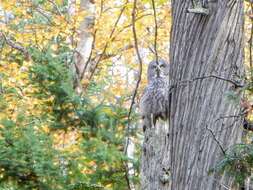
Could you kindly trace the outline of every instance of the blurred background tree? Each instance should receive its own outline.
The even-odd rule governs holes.
[[[138,64],[134,49],[132,34],[132,2],[105,0],[98,1],[78,0],[42,0],[20,1],[10,0],[0,2],[0,72],[1,89],[0,100],[1,111],[0,116],[1,121],[0,130],[0,189],[7,189],[109,189],[138,189],[139,160],[140,150],[141,132],[138,128],[136,106],[139,99],[138,92],[131,115],[128,119],[131,100],[138,76]],[[153,13],[150,1],[139,1],[136,23],[141,46],[141,52],[146,64],[154,55],[154,48],[152,44],[154,39]],[[159,32],[159,51],[161,55],[168,57],[168,32],[170,20],[169,4],[165,1],[157,1]],[[129,151],[124,151],[125,147],[126,137],[130,139]],[[126,129],[130,118],[131,130]]]

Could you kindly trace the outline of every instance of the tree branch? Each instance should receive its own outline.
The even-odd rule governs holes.
[[[157,17],[155,3],[155,1],[154,0],[150,0],[152,1],[152,5],[154,17],[155,27],[155,34],[154,45],[154,49],[155,53],[156,61],[158,64],[158,59],[157,44],[158,30]]]
[[[215,120],[215,123],[219,121],[219,120],[226,119],[235,118],[239,118],[246,115],[248,113],[246,112],[242,112],[237,115],[231,115],[225,116],[221,116]]]
[[[105,45],[100,57],[98,59],[95,63],[94,65],[94,69],[93,69],[89,78],[90,81],[93,76],[98,65],[106,51],[108,47],[109,43],[111,40],[114,33],[121,18],[127,6],[128,2],[128,0],[126,0],[125,4],[121,10],[119,15],[115,23],[111,32],[109,36],[109,38]]]
[[[209,129],[207,125],[206,124],[206,129],[210,132],[214,140],[217,144],[221,150],[224,155],[226,155],[226,153],[220,142],[218,140],[213,132],[210,128]]]
[[[127,157],[127,152],[129,144],[130,139],[129,135],[130,131],[130,119],[134,103],[135,103],[135,97],[136,97],[139,86],[141,80],[142,70],[142,63],[143,65],[142,59],[140,55],[138,44],[138,40],[136,30],[136,25],[135,27],[136,21],[136,14],[137,4],[137,0],[134,0],[133,4],[132,19],[132,29],[134,41],[134,44],[135,48],[139,63],[139,74],[135,89],[132,97],[131,104],[129,110],[127,121],[128,121],[126,132],[126,143],[124,149],[124,153]],[[130,184],[129,185],[129,189],[131,189]],[[128,179],[128,176],[127,177]]]
[[[102,56],[101,61],[111,58],[117,56],[124,51],[134,48],[134,46],[130,44],[128,45],[124,46],[126,47],[120,48],[119,48],[117,52],[112,54],[105,54],[103,55],[102,53],[97,55],[94,59],[93,57],[91,61],[93,61],[97,60],[97,58],[101,56]]]
[[[210,78],[214,78],[229,82],[230,83],[231,83],[237,88],[244,87],[244,85],[240,84],[236,83],[238,82],[233,81],[233,80],[218,76],[214,75],[210,75],[208,76],[198,77],[191,80],[193,81],[205,79]]]
[[[252,57],[252,51],[253,35],[253,19],[251,18],[250,17],[251,21],[251,29],[250,40],[248,41],[249,47],[249,52],[250,56],[249,54],[250,58],[249,56],[250,71],[251,81],[253,81],[253,67],[252,63],[253,65],[252,60],[253,62]],[[253,14],[253,3],[251,3],[251,14]]]
[[[48,0],[49,2],[53,4],[57,11],[60,16],[62,16],[62,14],[57,4],[52,0]]]
[[[2,32],[0,32],[0,37],[4,37],[3,38],[8,45],[14,49],[15,49],[23,53],[26,57],[26,58],[30,58],[29,52],[22,46],[16,43],[11,40]]]
[[[172,88],[179,87],[177,86],[182,86],[187,85],[184,83],[190,83],[194,82],[198,80],[201,80],[210,78],[214,78],[228,82],[234,85],[236,89],[237,88],[241,88],[245,86],[241,84],[240,84],[237,82],[230,79],[225,78],[220,76],[212,75],[206,75],[208,76],[197,77],[192,79],[179,81],[176,84],[172,85]]]
[[[130,128],[130,119],[134,103],[135,103],[135,98],[137,94],[138,88],[141,80],[142,70],[142,66],[143,64],[142,59],[140,55],[138,44],[138,40],[137,36],[135,22],[136,24],[136,8],[137,0],[134,0],[134,2],[132,14],[132,29],[134,41],[134,44],[135,48],[139,63],[139,74],[135,89],[134,90],[134,91],[131,102],[128,115],[128,120],[127,133],[128,135],[129,134]],[[129,138],[127,134],[127,140],[127,141],[124,152],[126,154],[129,142]]]

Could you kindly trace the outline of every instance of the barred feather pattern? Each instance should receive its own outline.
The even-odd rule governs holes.
[[[142,118],[144,122],[144,131],[146,127],[150,127],[155,126],[157,120],[159,119],[166,120],[168,113],[168,103],[169,105],[168,96],[168,88],[169,84],[168,73],[168,69],[169,65],[168,64],[164,65],[166,66],[160,67],[160,74],[157,75],[157,67],[155,62],[151,62],[149,66],[148,73],[148,77],[149,79],[147,87],[145,89],[140,102],[140,110]],[[161,63],[162,65],[161,61],[157,64]]]

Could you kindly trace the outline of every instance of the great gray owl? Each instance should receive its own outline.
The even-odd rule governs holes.
[[[148,79],[148,84],[144,91],[144,92],[140,101],[140,112],[144,123],[143,125],[144,131],[146,127],[150,127],[153,125],[155,126],[157,120],[160,118],[164,120],[167,118],[168,112],[168,101],[169,73],[169,64],[164,60],[161,59],[157,61],[153,61],[149,63],[147,75]]]

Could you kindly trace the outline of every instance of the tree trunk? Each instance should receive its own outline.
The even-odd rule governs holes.
[[[92,65],[91,61],[90,61],[94,37],[92,33],[92,30],[94,26],[95,20],[95,4],[93,0],[81,0],[80,9],[81,10],[75,10],[77,9],[76,4],[76,0],[69,0],[69,10],[68,8],[69,15],[73,15],[80,11],[85,11],[87,15],[84,17],[77,32],[78,32],[78,37],[79,41],[77,43],[76,51],[74,56],[75,68],[73,69],[75,77],[76,77],[75,82],[75,88],[76,92],[80,94],[83,90],[83,88],[81,84],[81,81],[86,78],[85,76],[88,72],[90,68]]]
[[[171,183],[167,183],[166,178],[169,178],[170,182],[170,172],[169,174],[170,165],[169,158],[167,153],[169,153],[169,143],[167,135],[169,131],[168,125],[159,122],[155,128],[146,128],[144,135],[145,135],[143,144],[143,148],[141,164],[141,184],[142,190],[156,190],[169,189]]]
[[[228,100],[227,92],[231,91],[238,92],[238,88],[233,81],[241,83],[244,76],[243,55],[243,45],[242,41],[243,33],[243,1],[227,0],[220,0],[209,2],[209,15],[204,15],[192,13],[187,13],[187,9],[192,7],[191,1],[179,0],[172,0],[172,13],[173,21],[171,37],[171,45],[170,54],[171,70],[170,77],[172,85],[175,85],[172,93],[170,111],[170,125],[168,134],[162,133],[156,134],[155,129],[151,129],[145,132],[144,147],[142,159],[142,176],[144,176],[145,182],[142,178],[142,189],[151,190],[212,190],[237,189],[233,184],[233,179],[225,175],[221,176],[217,174],[209,174],[210,169],[214,168],[217,163],[221,160],[224,153],[229,147],[241,141],[242,131],[241,123],[242,119],[238,116],[240,112],[240,105]],[[155,177],[164,170],[163,169],[165,163],[170,170],[171,179],[162,183],[162,175]],[[162,140],[158,146],[154,150],[154,135],[156,139],[164,139],[167,135],[167,140]],[[152,153],[158,150],[162,150],[156,157]]]

